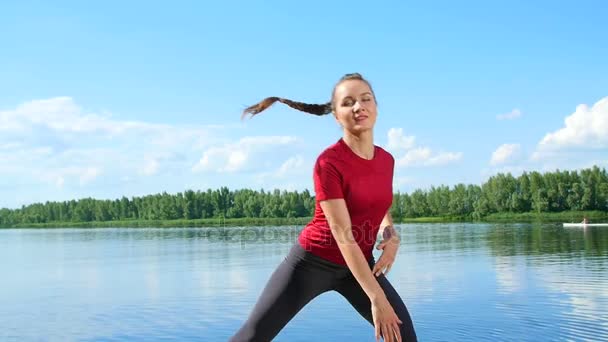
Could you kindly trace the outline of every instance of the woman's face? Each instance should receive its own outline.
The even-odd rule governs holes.
[[[371,89],[366,82],[359,80],[347,80],[340,83],[336,88],[334,94],[334,112],[336,119],[341,125],[341,126],[356,136],[365,131],[372,130],[376,121],[377,113],[377,109],[375,99]]]

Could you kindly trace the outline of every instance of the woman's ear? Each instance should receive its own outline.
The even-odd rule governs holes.
[[[338,122],[339,127],[342,128],[343,128],[343,127],[337,116],[333,111],[332,113],[336,122],[337,124]]]

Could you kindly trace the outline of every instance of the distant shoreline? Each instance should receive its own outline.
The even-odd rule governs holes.
[[[292,225],[304,226],[310,221],[312,217],[290,218],[214,218],[187,220],[183,219],[175,220],[135,220],[76,222],[58,222],[21,224],[10,226],[2,226],[3,229],[18,228],[111,228],[151,228],[208,227],[216,227],[229,226],[233,227],[250,226],[275,226]],[[592,222],[608,222],[608,212],[596,211],[567,211],[555,213],[538,213],[534,212],[522,213],[495,213],[477,220],[467,217],[425,217],[396,219],[395,224],[408,223],[502,223],[517,223],[540,222],[547,223],[580,222],[585,215]]]

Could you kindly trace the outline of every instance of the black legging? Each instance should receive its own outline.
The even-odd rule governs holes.
[[[348,268],[328,261],[309,252],[296,243],[291,249],[289,253],[270,278],[247,320],[240,329],[230,340],[232,342],[257,341],[271,341],[290,320],[312,299],[325,292],[335,290],[345,297],[358,312],[369,322],[373,325],[370,300]],[[406,342],[417,341],[412,321],[407,309],[403,301],[384,275],[380,275],[377,279],[386,296],[402,323],[400,324],[402,341]],[[374,260],[369,260],[370,269],[374,264]]]

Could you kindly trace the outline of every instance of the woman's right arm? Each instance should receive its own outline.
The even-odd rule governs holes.
[[[349,268],[369,298],[373,301],[380,298],[385,295],[377,280],[375,279],[363,254],[352,233],[350,217],[344,199],[332,199],[319,202],[326,217],[333,236],[338,244],[338,246]]]
[[[376,339],[382,335],[385,341],[393,341],[393,336],[397,336],[395,341],[401,341],[399,324],[402,323],[397,316],[387,299],[383,290],[374,276],[359,246],[356,242],[353,235],[349,213],[344,199],[340,198],[320,201],[320,205],[328,221],[329,226],[344,259],[351,272],[371,301],[375,329]]]

